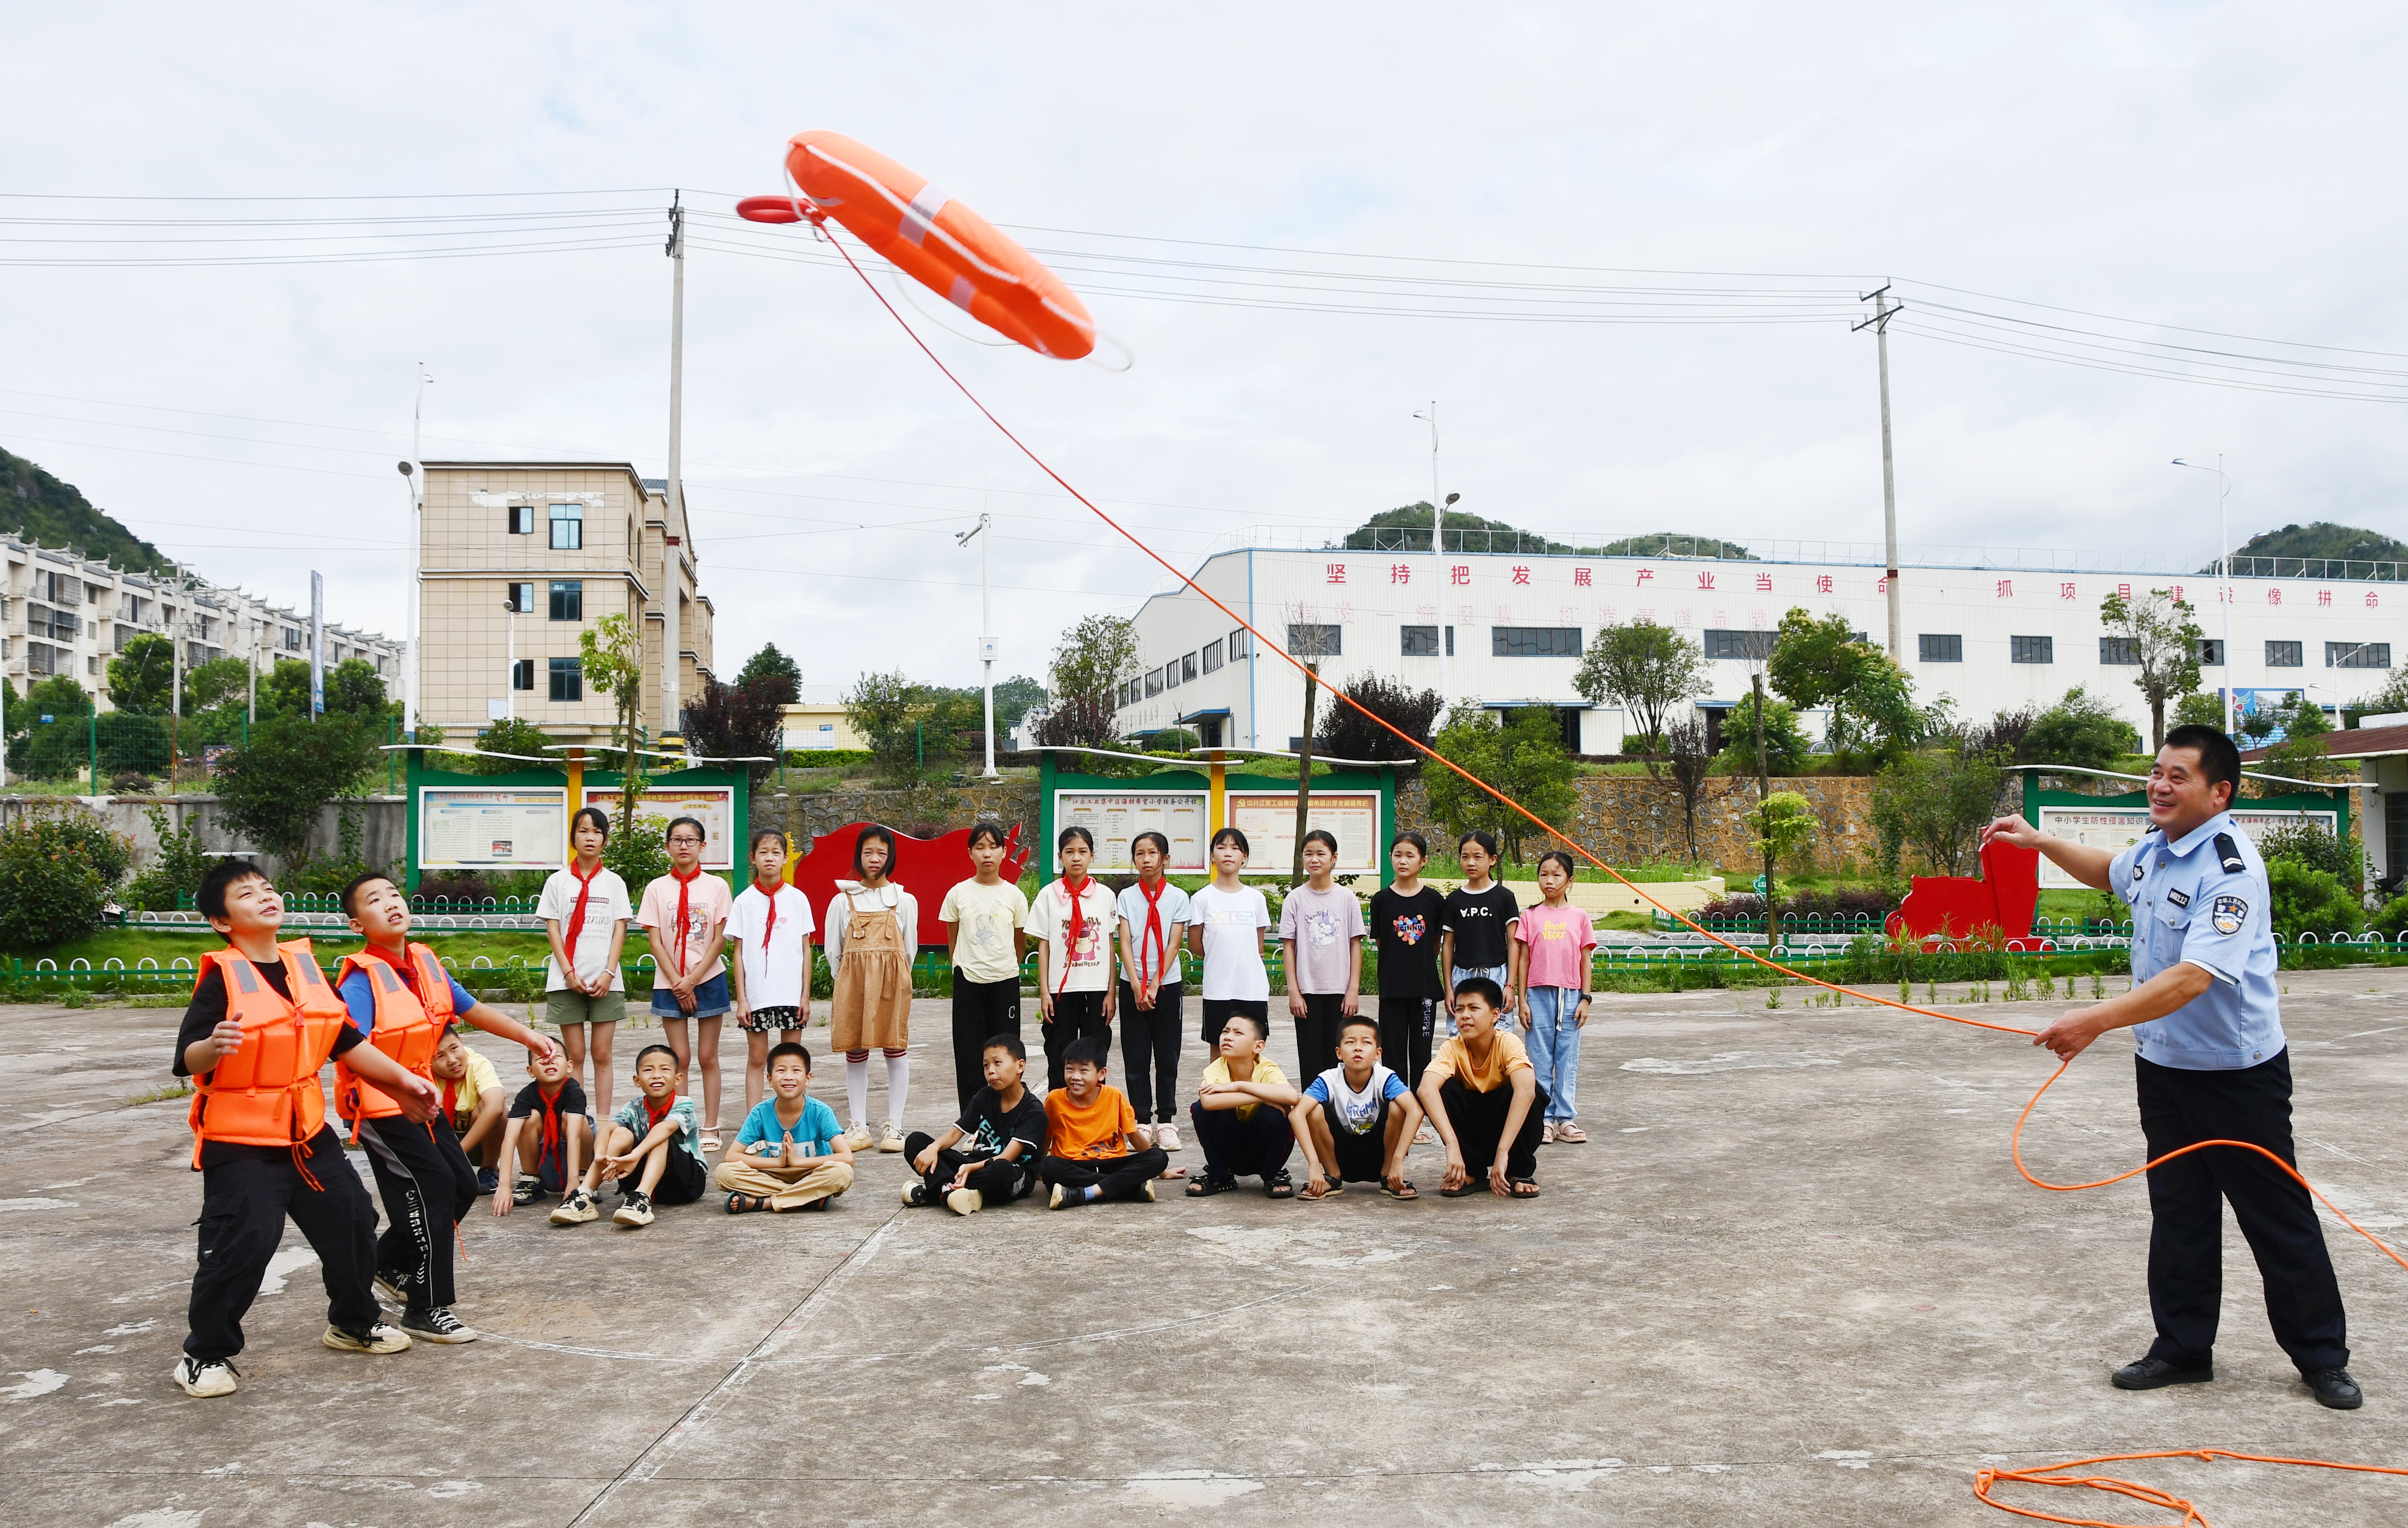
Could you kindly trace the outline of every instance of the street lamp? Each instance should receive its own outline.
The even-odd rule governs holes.
[[[2228,726],[2233,714],[2233,678],[2235,655],[2230,645],[2230,619],[2232,604],[2229,523],[2226,507],[2229,480],[2223,465],[2223,456],[2220,452],[2213,468],[2176,458],[2170,464],[2193,470],[2211,471],[2216,476],[2221,551],[2219,565],[2219,602],[2222,607],[2224,674],[2225,684],[2219,688]]]
[[[1000,646],[992,635],[988,549],[993,536],[981,535],[990,530],[991,517],[982,511],[975,527],[956,536],[957,548],[977,537],[981,550],[982,623],[979,649],[983,670],[983,705],[984,768],[982,778],[991,781],[1000,778],[995,764],[993,689],[993,669]]]

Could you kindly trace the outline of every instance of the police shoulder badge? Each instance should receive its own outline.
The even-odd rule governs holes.
[[[2239,932],[2247,917],[2249,909],[2246,901],[2238,895],[2217,895],[2212,903],[2210,912],[2212,924],[2218,933],[2229,935]]]

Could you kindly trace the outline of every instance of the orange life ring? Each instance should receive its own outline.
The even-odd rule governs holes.
[[[848,137],[827,131],[810,131],[790,139],[786,167],[801,193],[801,215],[815,221],[833,217],[876,253],[987,326],[1041,354],[1067,360],[1082,359],[1095,350],[1096,328],[1082,303],[1051,270],[959,200],[949,196],[924,177]],[[798,221],[796,198],[782,194],[743,198],[737,206],[740,216],[764,223]]]

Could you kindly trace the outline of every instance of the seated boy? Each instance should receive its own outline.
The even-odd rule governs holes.
[[[1459,980],[1455,989],[1457,1034],[1444,1042],[1424,1073],[1417,1093],[1446,1149],[1446,1165],[1440,1195],[1458,1198],[1480,1192],[1471,1172],[1480,1171],[1492,1193],[1517,1198],[1536,1198],[1535,1163],[1547,1096],[1537,1085],[1532,1065],[1520,1040],[1498,1030],[1504,997],[1498,982],[1483,975]]]
[[[701,1148],[698,1114],[691,1099],[678,1099],[678,1055],[668,1045],[654,1043],[638,1051],[634,1078],[638,1095],[620,1108],[603,1135],[595,1159],[581,1183],[550,1216],[554,1224],[576,1224],[596,1219],[595,1197],[604,1182],[619,1181],[622,1202],[612,1218],[617,1224],[638,1228],[653,1223],[655,1207],[686,1204],[699,1200],[711,1179]]]
[[[1345,1182],[1381,1182],[1383,1193],[1400,1200],[1418,1198],[1416,1187],[1403,1177],[1405,1156],[1423,1114],[1398,1075],[1380,1063],[1379,1021],[1369,1014],[1343,1019],[1338,1037],[1339,1064],[1312,1080],[1292,1114],[1296,1135],[1304,1152],[1309,1176],[1301,1198],[1315,1201],[1342,1194]]]
[[[1029,1094],[1023,1082],[1026,1061],[1025,1045],[1016,1034],[1002,1033],[986,1039],[982,1051],[983,1086],[975,1091],[960,1120],[939,1138],[916,1131],[906,1141],[905,1151],[919,1178],[902,1189],[902,1202],[912,1207],[942,1204],[962,1215],[976,1213],[988,1203],[1006,1204],[1030,1192],[1049,1132],[1045,1107]]]
[[[1138,1122],[1125,1094],[1105,1081],[1110,1051],[1109,1040],[1097,1035],[1082,1035],[1068,1044],[1063,1055],[1064,1086],[1046,1094],[1044,1106],[1048,1120],[1047,1152],[1039,1173],[1051,1187],[1050,1207],[1056,1210],[1109,1199],[1154,1201],[1154,1178],[1184,1177],[1184,1169],[1167,1169],[1168,1155],[1156,1147],[1134,1150],[1130,1136]]]
[[[494,1064],[467,1045],[456,1025],[443,1038],[432,1062],[433,1078],[442,1094],[443,1114],[449,1119],[465,1154],[477,1168],[480,1193],[497,1192],[501,1145],[509,1102],[502,1092]]]
[[[726,1213],[796,1210],[824,1211],[853,1181],[853,1152],[832,1109],[807,1092],[811,1065],[809,1051],[797,1042],[784,1042],[768,1049],[766,1059],[771,1095],[755,1105],[742,1122],[736,1150],[725,1156],[716,1170],[716,1185],[728,1192]]]
[[[1190,1115],[1206,1159],[1206,1174],[1187,1188],[1189,1197],[1210,1196],[1234,1188],[1238,1175],[1260,1176],[1267,1196],[1279,1200],[1293,1197],[1295,1191],[1285,1164],[1295,1140],[1288,1114],[1302,1096],[1290,1085],[1282,1069],[1263,1053],[1268,1034],[1267,1018],[1243,1009],[1231,1013],[1220,1033],[1217,1059],[1204,1069]]]
[[[593,1150],[592,1129],[584,1092],[565,1056],[556,1051],[530,1055],[527,1068],[532,1079],[510,1102],[498,1155],[502,1163],[517,1168],[511,1192],[494,1192],[493,1214],[506,1217],[513,1207],[530,1205],[545,1194],[569,1194]]]

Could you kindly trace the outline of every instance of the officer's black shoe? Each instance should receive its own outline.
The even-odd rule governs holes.
[[[2183,1366],[2155,1356],[2149,1356],[2126,1365],[2114,1373],[2112,1382],[2116,1388],[2128,1391],[2149,1390],[2175,1384],[2209,1382],[2214,1378],[2213,1362],[2193,1366]]]
[[[2356,1409],[2363,1405],[2363,1392],[2345,1368],[2335,1367],[2303,1372],[2302,1378],[2321,1405],[2333,1409]]]

